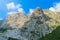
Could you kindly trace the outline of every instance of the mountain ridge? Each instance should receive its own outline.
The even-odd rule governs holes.
[[[6,28],[6,31],[1,34],[3,35],[3,36],[9,38],[7,39],[11,38],[15,38],[21,40],[19,39],[23,40],[21,39],[28,40],[38,40],[44,36],[44,38],[47,34],[52,33],[53,30],[57,28],[55,27],[51,27],[56,25],[59,24],[60,24],[58,20],[60,19],[59,18],[60,17],[55,14],[53,14],[54,12],[47,10],[42,10],[42,8],[38,7],[37,7],[35,11],[34,9],[34,11],[31,15],[27,16],[26,14],[18,12],[19,13],[13,13],[12,15],[8,15],[8,16],[1,26],[0,28],[4,29],[3,30],[3,32]],[[55,20],[57,17],[59,19],[56,20]],[[53,17],[54,16],[56,17]],[[58,21],[58,22],[57,23],[57,21]],[[4,33],[4,35],[3,34]]]

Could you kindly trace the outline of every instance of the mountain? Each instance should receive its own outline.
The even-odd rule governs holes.
[[[18,38],[22,39],[23,38],[25,40],[25,39],[28,40],[37,40],[42,37],[46,35],[47,34],[51,33],[53,29],[46,24],[45,22],[51,19],[46,15],[44,13],[42,9],[38,7],[37,9],[36,7],[36,9],[31,15],[27,16],[26,14],[22,13],[13,13],[12,15],[8,15],[8,16],[4,22],[1,27],[3,29],[0,31],[3,31],[2,35],[5,37],[6,37],[10,38],[8,37],[13,38],[20,39]],[[4,32],[4,36],[3,34]],[[10,28],[11,28],[11,29],[10,30]],[[15,28],[15,29],[14,30],[14,28]],[[16,33],[16,31],[17,31],[17,32]]]
[[[18,13],[13,12],[12,14],[7,16],[6,20],[4,20],[4,21],[0,28],[0,39],[3,40],[1,39],[6,40],[4,39],[9,40],[40,40],[40,38],[44,37],[50,33],[53,33],[51,32],[57,28],[56,26],[55,28],[55,26],[60,24],[60,17],[59,13],[57,14],[56,14],[53,12],[49,10],[42,10],[42,8],[38,7],[37,7],[32,14],[29,15],[29,16],[22,12],[16,12]]]

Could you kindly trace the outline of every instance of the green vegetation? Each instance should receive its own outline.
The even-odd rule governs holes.
[[[0,28],[0,32],[2,33],[8,30],[4,28]]]
[[[43,40],[60,40],[60,26],[56,26],[58,27],[51,33],[40,39]]]
[[[0,33],[3,33],[7,31],[8,30],[14,30],[14,28],[0,28]]]
[[[13,38],[8,38],[8,40],[17,40],[19,39]]]

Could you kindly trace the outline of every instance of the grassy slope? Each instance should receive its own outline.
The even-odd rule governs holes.
[[[57,27],[53,32],[48,35],[44,36],[46,37],[41,38],[41,40],[60,40],[60,26],[57,26]]]

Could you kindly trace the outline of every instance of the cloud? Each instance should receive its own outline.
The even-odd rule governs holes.
[[[16,7],[17,8],[23,7],[22,6],[21,4],[17,4]]]
[[[34,12],[34,9],[29,9],[29,12],[32,13]]]
[[[56,11],[54,7],[51,7],[48,9],[54,12]]]
[[[12,2],[7,4],[7,8],[8,10],[11,9],[16,9],[22,6],[21,4],[14,5],[16,4],[13,2]]]
[[[13,2],[11,2],[6,5],[8,10],[17,10],[15,12],[19,11],[17,12],[23,12],[24,14],[24,9],[23,9],[21,4],[16,4]],[[9,11],[8,14],[11,14],[15,11]]]
[[[24,12],[24,10],[25,9],[21,8],[16,9],[20,12]]]
[[[14,12],[8,12],[9,16],[10,15]]]
[[[54,12],[60,12],[60,3],[55,3],[52,8],[51,6],[49,9],[50,10]]]
[[[10,2],[12,3],[8,3],[7,6],[8,9],[14,9],[15,7],[14,2]]]
[[[8,12],[8,15],[11,15],[16,13],[18,12]]]
[[[25,13],[24,9],[22,8],[22,4],[16,4],[13,2],[11,2],[6,5],[9,12],[8,11],[9,16],[11,14],[13,14],[13,12],[21,12]],[[29,9],[29,14],[33,13],[34,9],[29,8],[31,9]],[[17,11],[12,11],[15,10]]]

